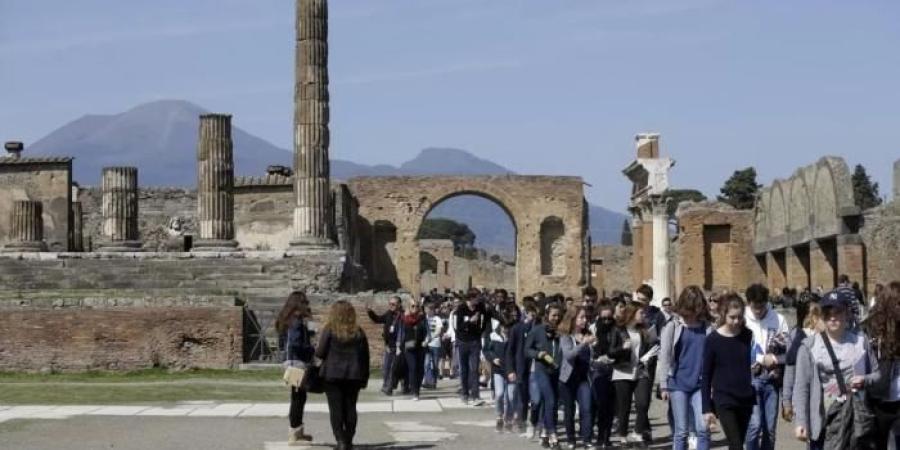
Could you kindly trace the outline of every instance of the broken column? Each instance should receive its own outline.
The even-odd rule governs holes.
[[[43,239],[42,203],[39,201],[33,201],[25,200],[23,201],[15,201],[10,218],[10,242],[5,245],[4,251],[13,252],[39,252],[48,250]]]
[[[327,0],[296,0],[296,16],[294,146],[294,193],[296,198],[292,247],[332,247],[329,230],[329,214],[331,202],[329,156],[329,103],[327,58],[328,54],[327,39]]]
[[[234,227],[234,199],[233,194],[234,178],[233,145],[231,135],[231,116],[223,114],[205,114],[200,116],[198,148],[198,199],[199,239],[194,244],[191,250],[202,251],[235,251],[237,246]]]
[[[139,239],[138,216],[138,172],[136,167],[107,167],[102,170],[101,190],[102,196],[103,232],[105,240],[101,245],[99,251],[112,252],[125,252],[140,251],[141,243]]]

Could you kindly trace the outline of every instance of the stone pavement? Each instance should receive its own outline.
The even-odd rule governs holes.
[[[207,450],[244,450],[325,449],[334,444],[323,396],[312,395],[307,406],[305,420],[307,431],[315,437],[313,445],[286,446],[288,403],[237,403],[189,402],[167,405],[101,406],[0,406],[0,449],[43,450],[56,449],[93,450],[111,448],[122,450],[190,449]],[[513,446],[528,449],[540,449],[539,444],[515,435],[494,432],[493,407],[489,405],[478,407],[465,406],[452,396],[453,387],[449,385],[417,402],[404,398],[381,398],[376,401],[361,402],[356,448],[377,450],[388,449],[489,449]],[[653,449],[671,448],[663,403],[654,400],[651,416],[655,439]],[[779,424],[778,449],[799,450],[805,448],[790,436],[790,428],[783,421]],[[723,448],[722,434],[715,434],[715,448]]]

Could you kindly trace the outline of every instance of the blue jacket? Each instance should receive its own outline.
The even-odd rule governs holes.
[[[312,344],[312,333],[303,319],[294,319],[286,331],[284,338],[286,354],[285,357],[286,361],[300,361],[306,363],[311,363],[314,353],[314,348]]]
[[[512,373],[516,374],[517,379],[526,379],[530,373],[530,359],[526,357],[524,350],[526,338],[530,332],[534,327],[534,323],[519,322],[511,328],[506,348],[505,367],[507,374]]]
[[[559,368],[562,364],[563,356],[560,344],[560,339],[558,335],[553,339],[548,339],[546,331],[546,325],[542,324],[533,328],[527,337],[524,352],[527,358],[535,361],[535,372],[540,371],[552,376],[557,376]],[[538,359],[538,354],[542,352],[546,352],[552,355],[556,368]]]

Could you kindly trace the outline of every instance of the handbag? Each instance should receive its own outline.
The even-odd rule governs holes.
[[[822,338],[835,372],[835,377],[841,393],[847,400],[832,404],[826,413],[824,446],[825,450],[868,449],[875,449],[875,417],[871,410],[866,394],[860,392],[852,393],[848,390],[835,353],[829,338],[826,334],[822,333]],[[869,370],[867,357],[867,371]]]
[[[283,379],[285,384],[293,388],[300,388],[303,383],[307,373],[306,369],[298,367],[287,367],[283,375]]]
[[[302,385],[303,389],[311,393],[324,393],[324,380],[321,374],[321,367],[316,365],[312,365],[306,368],[306,375],[304,378]]]

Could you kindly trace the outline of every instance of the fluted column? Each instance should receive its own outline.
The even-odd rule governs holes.
[[[73,226],[73,238],[71,251],[76,252],[84,252],[83,235],[83,218],[82,203],[79,201],[75,201],[70,205],[72,206]]]
[[[105,240],[98,251],[118,251],[122,252],[139,251],[142,245],[139,240],[138,217],[138,172],[136,167],[105,167],[102,172],[101,190],[102,194],[103,226],[103,233]]]
[[[329,154],[329,117],[327,23],[327,0],[296,0],[296,13],[294,148],[294,191],[296,198],[294,214],[294,234],[291,243],[292,247],[333,247],[329,232],[331,204]]]
[[[194,243],[192,250],[201,251],[235,251],[237,246],[234,227],[234,201],[233,192],[234,178],[233,145],[231,135],[231,116],[223,114],[205,114],[200,116],[198,148],[198,198],[199,240]]]
[[[39,201],[29,201],[15,201],[10,218],[10,240],[4,248],[5,251],[16,252],[38,252],[47,250],[43,237],[42,203]]]

